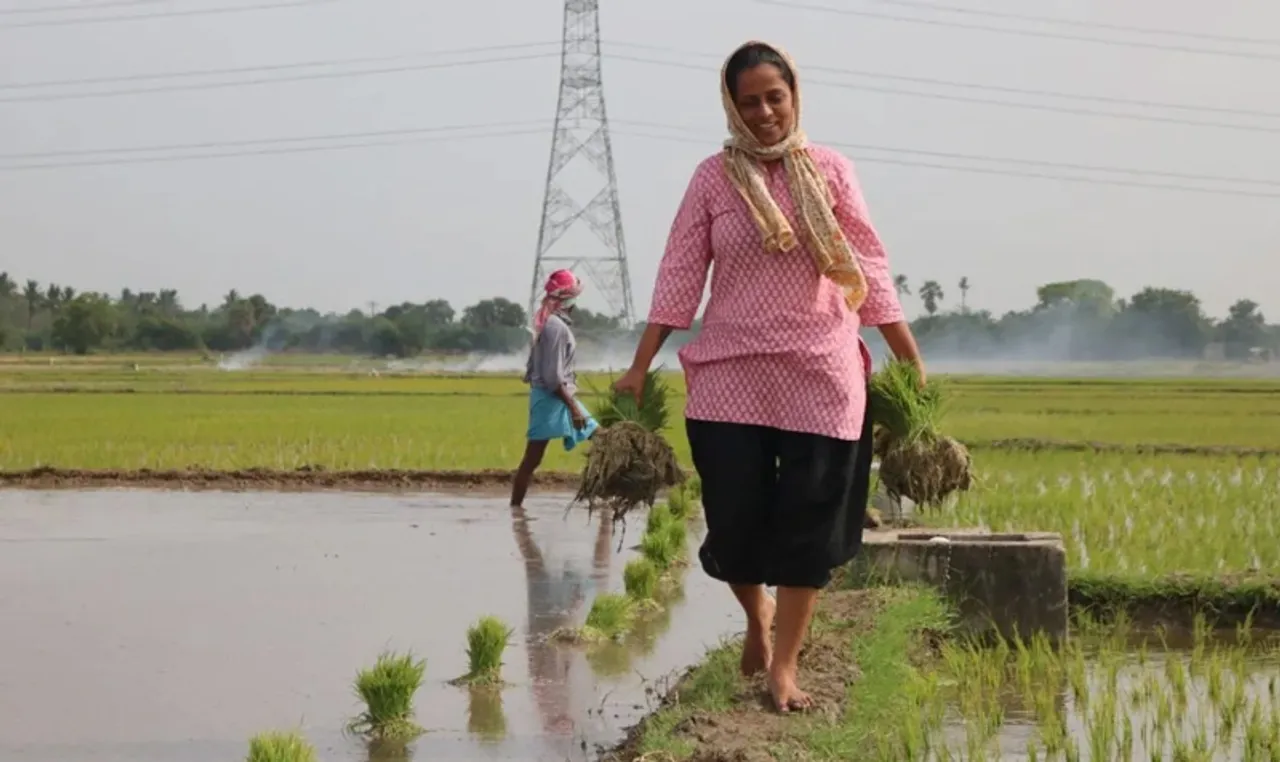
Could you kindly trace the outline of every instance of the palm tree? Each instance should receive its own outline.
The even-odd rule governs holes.
[[[911,292],[908,281],[907,276],[903,275],[898,275],[894,277],[894,287],[897,294],[900,297],[904,295],[911,295]]]
[[[935,315],[939,307],[939,303],[944,299],[944,293],[939,283],[933,280],[928,280],[923,283],[919,291],[919,295],[924,304],[926,310],[930,316]]]
[[[38,282],[34,280],[28,280],[25,285],[23,296],[27,303],[28,321],[28,331],[32,328],[34,317],[42,306],[43,302],[43,295]]]
[[[960,278],[958,286],[961,293],[961,312],[967,312],[967,293],[970,289],[970,284],[967,276]]]
[[[180,307],[178,299],[177,291],[173,289],[161,289],[158,298],[158,306],[163,314],[171,316],[180,311]]]

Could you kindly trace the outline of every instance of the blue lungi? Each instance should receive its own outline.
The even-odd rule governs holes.
[[[580,443],[589,439],[599,426],[597,422],[579,401],[578,407],[586,419],[586,424],[581,430],[574,427],[569,408],[555,393],[534,386],[529,393],[529,417],[527,439],[531,441],[548,441],[561,438],[566,451],[572,450]]]

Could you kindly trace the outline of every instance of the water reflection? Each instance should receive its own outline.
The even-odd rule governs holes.
[[[573,625],[590,593],[607,588],[613,554],[611,548],[613,523],[603,520],[599,521],[590,572],[585,573],[570,558],[557,565],[550,564],[534,538],[528,514],[524,508],[512,508],[512,526],[516,545],[525,563],[528,610],[526,636],[526,650],[533,697],[544,731],[553,736],[568,737],[574,734],[576,716],[583,716],[583,712],[575,711],[573,686],[583,661],[573,649],[559,647],[548,638],[556,629]],[[588,689],[582,695],[592,695],[595,691]]]
[[[506,736],[506,720],[500,687],[488,686],[474,686],[469,689],[468,717],[467,726],[469,732],[479,738],[482,742],[493,743],[499,742]]]

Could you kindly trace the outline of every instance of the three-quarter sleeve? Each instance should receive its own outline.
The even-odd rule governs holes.
[[[684,330],[692,325],[701,302],[712,257],[710,231],[709,183],[713,164],[719,157],[699,165],[689,183],[670,230],[664,254],[660,262],[648,317],[648,323]]]
[[[558,320],[547,321],[534,346],[533,355],[533,367],[536,375],[549,391],[554,391],[564,387],[570,379],[567,363],[568,329]]]
[[[857,313],[863,326],[879,326],[905,320],[905,314],[895,287],[886,252],[880,239],[870,220],[870,215],[851,161],[842,154],[832,151],[831,182],[835,217],[857,256],[867,282],[867,297]]]

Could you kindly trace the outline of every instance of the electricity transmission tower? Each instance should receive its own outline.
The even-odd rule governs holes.
[[[530,298],[530,315],[537,307],[546,277],[554,270],[569,266],[582,277],[587,274],[613,315],[629,328],[634,322],[634,310],[602,79],[599,16],[599,0],[565,0],[564,8],[560,86]],[[595,236],[590,245],[562,253],[551,250],[578,221],[585,224]],[[581,178],[583,204],[569,194],[568,173],[578,168],[585,169]]]

